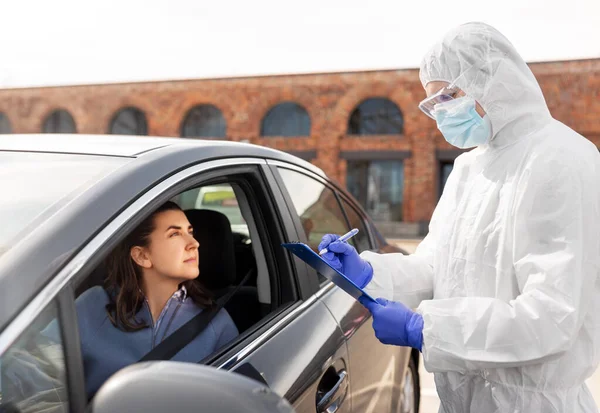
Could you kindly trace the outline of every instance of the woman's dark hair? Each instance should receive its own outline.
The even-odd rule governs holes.
[[[138,321],[135,316],[143,304],[145,299],[141,289],[142,275],[142,270],[132,259],[130,251],[134,246],[148,247],[150,243],[150,235],[155,229],[155,219],[157,215],[167,211],[175,210],[182,211],[176,203],[168,201],[157,209],[131,232],[111,253],[106,260],[107,276],[105,284],[110,300],[106,307],[110,321],[116,327],[126,331],[137,331],[147,327],[146,323]],[[198,279],[184,281],[182,285],[186,288],[188,297],[192,299],[197,305],[203,308],[212,307],[214,303],[209,292],[200,283]]]

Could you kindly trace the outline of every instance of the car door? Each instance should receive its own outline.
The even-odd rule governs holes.
[[[282,247],[280,243],[298,240],[298,235],[282,195],[264,161],[257,162],[255,170],[242,174],[225,169],[220,177],[216,176],[207,181],[213,184],[180,194],[182,198],[189,198],[188,193],[194,193],[195,205],[210,209],[217,208],[224,212],[224,204],[211,196],[211,202],[205,202],[204,197],[208,192],[227,193],[228,205],[237,206],[226,213],[231,217],[242,216],[246,232],[250,239],[259,275],[257,283],[259,297],[268,298],[261,301],[261,305],[271,303],[262,320],[258,320],[231,345],[203,362],[224,369],[243,374],[267,384],[271,389],[291,402],[298,413],[307,412],[351,412],[351,406],[347,399],[348,387],[348,354],[344,338],[335,319],[317,295],[318,283],[316,276],[308,273],[305,264],[291,255]],[[268,277],[270,291],[265,291],[263,282]],[[235,196],[235,202],[232,198],[231,187]],[[232,221],[233,227],[239,219]]]
[[[382,345],[375,336],[371,325],[369,312],[355,300],[320,275],[320,299],[332,313],[339,325],[347,342],[350,361],[349,373],[353,412],[385,412],[397,410],[402,390],[402,382],[410,353],[409,349]],[[359,228],[359,233],[351,241],[359,251],[372,249],[373,245],[368,226],[356,207],[351,205],[349,199],[340,197],[337,192],[325,179],[300,168],[279,162],[271,162],[273,170],[281,186],[286,188],[286,197],[291,211],[295,212],[296,225],[302,233],[299,239],[316,250],[322,236],[327,233],[343,234],[352,228]]]
[[[262,188],[253,194],[256,198],[264,200],[260,208],[254,211],[257,215],[253,221],[269,230],[269,245],[262,249],[275,254],[283,254],[290,264],[297,286],[297,299],[283,310],[269,323],[257,331],[245,341],[211,363],[221,368],[238,372],[262,381],[292,403],[297,412],[352,412],[349,400],[348,356],[346,344],[338,324],[323,302],[319,298],[317,276],[309,273],[305,264],[285,251],[280,244],[284,242],[297,241],[298,235],[284,199],[269,169],[265,166],[262,170]],[[272,221],[264,220],[268,216],[278,217]],[[258,215],[263,215],[262,222]]]

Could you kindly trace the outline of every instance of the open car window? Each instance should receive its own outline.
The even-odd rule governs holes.
[[[208,185],[186,191],[174,199],[184,210],[198,209],[196,210],[212,210],[220,213],[226,216],[231,226],[232,232],[242,234],[249,236],[248,226],[243,216],[237,197],[231,184],[226,183],[215,185]]]
[[[212,362],[236,346],[241,346],[294,301],[297,296],[291,263],[285,251],[270,244],[279,245],[283,240],[274,205],[255,167],[236,167],[249,172],[234,174],[224,174],[220,177],[206,178],[208,183],[191,184],[189,188],[165,199],[175,203],[182,209],[194,230],[194,237],[199,242],[198,255],[199,276],[196,280],[217,300],[234,290],[248,274],[249,278],[224,306],[225,315],[218,314],[207,328],[171,360],[191,362]],[[150,323],[143,330],[121,334],[107,316],[108,291],[104,288],[108,273],[104,260],[87,275],[80,277],[74,284],[83,360],[86,367],[86,384],[93,375],[89,366],[108,366],[116,372],[121,359],[113,355],[119,352],[128,355],[120,368],[136,362],[165,338],[169,336],[193,316],[181,318],[193,303],[165,307],[165,318],[156,323]],[[199,351],[190,351],[188,346],[197,345],[196,340],[213,343]],[[117,232],[113,244],[120,242],[128,234]],[[88,386],[88,395],[94,394],[100,382]],[[121,341],[106,338],[112,334],[119,335]],[[139,350],[135,342],[141,342],[143,349]],[[110,358],[108,363],[103,359],[105,355]],[[139,312],[147,304],[141,303]],[[288,268],[281,264],[287,262]]]

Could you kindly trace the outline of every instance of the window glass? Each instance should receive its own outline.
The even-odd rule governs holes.
[[[280,136],[287,137],[310,136],[311,122],[310,117],[305,108],[293,102],[283,102],[274,107],[267,113],[262,122],[261,136]]]
[[[0,256],[9,249],[20,234],[26,234],[38,226],[62,206],[109,173],[129,160],[124,158],[84,155],[22,152],[0,152],[0,191],[3,201],[0,206]],[[35,190],[23,190],[26,188],[35,188]]]
[[[249,235],[248,227],[243,216],[234,191],[230,184],[220,184],[218,185],[211,185],[193,189],[180,194],[177,200],[178,204],[185,210],[190,209],[207,209],[217,211],[225,215],[228,219],[231,225],[233,232],[241,233],[247,236]]]
[[[193,108],[187,114],[182,126],[181,135],[183,137],[226,137],[226,122],[220,109],[212,105],[201,105]]]
[[[361,161],[347,161],[347,187],[349,191],[361,204],[372,219],[376,221],[402,221],[404,178],[403,161],[389,160],[379,161],[359,160]]]
[[[446,184],[448,178],[453,168],[454,164],[452,161],[444,161],[440,162],[440,174],[439,191],[439,195],[440,197]]]
[[[340,206],[334,192],[321,183],[301,173],[289,169],[279,168],[280,173],[291,198],[297,213],[299,216],[308,240],[308,245],[316,252],[318,252],[318,246],[323,236],[328,233],[341,235],[348,232],[348,226]]]
[[[13,131],[12,130],[10,122],[8,118],[4,113],[0,113],[0,134],[9,134]]]
[[[402,134],[404,123],[403,116],[400,110],[396,104],[388,99],[382,98],[371,98],[364,101],[354,110],[349,119],[348,130],[348,135],[371,135],[394,134]]]
[[[43,127],[43,133],[76,133],[76,128],[75,123],[71,115],[67,111],[63,110],[58,110],[53,112],[48,116],[44,122]]]
[[[66,375],[65,355],[61,339],[61,327],[58,317],[57,309],[55,304],[51,304],[27,329],[16,342],[9,347],[5,353],[0,356],[0,412],[26,412],[30,413],[39,412],[68,413],[69,409]]]
[[[110,127],[110,134],[125,135],[133,135],[142,136],[147,135],[147,122],[145,114],[137,108],[125,108],[117,112],[112,121]]]
[[[350,228],[355,228],[359,229],[359,233],[351,239],[354,241],[356,249],[360,252],[371,249],[372,248],[370,243],[369,236],[367,229],[364,222],[361,217],[358,213],[345,199],[341,198],[343,206],[350,224]]]

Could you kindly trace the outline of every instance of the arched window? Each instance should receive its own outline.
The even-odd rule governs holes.
[[[76,133],[76,126],[73,118],[70,113],[65,110],[60,109],[53,112],[45,119],[42,129],[43,133]]]
[[[305,136],[310,136],[311,122],[310,117],[305,108],[293,102],[284,102],[272,107],[262,120],[261,133],[262,136],[282,136],[286,137]]]
[[[0,112],[0,134],[8,134],[12,133],[12,130],[10,122],[8,118],[5,114]]]
[[[384,135],[391,134],[398,135],[403,133],[404,123],[402,113],[396,104],[388,99],[384,98],[369,98],[360,103],[351,114],[348,126],[348,135]]]
[[[141,110],[133,107],[128,107],[120,110],[116,113],[111,122],[109,130],[110,134],[127,135],[147,135],[148,132],[146,116]]]
[[[226,137],[226,122],[220,109],[210,104],[205,104],[196,106],[189,110],[181,126],[181,137]]]

